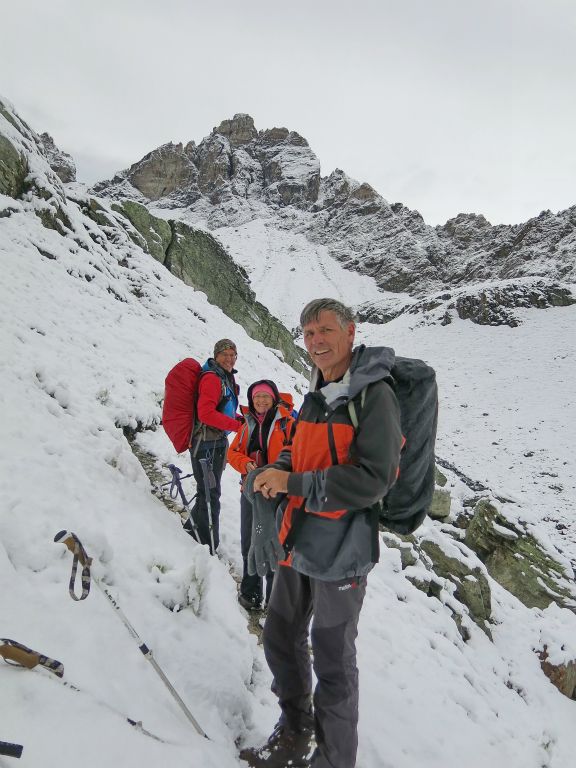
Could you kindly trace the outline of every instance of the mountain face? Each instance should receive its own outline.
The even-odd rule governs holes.
[[[94,193],[115,198],[129,198],[159,208],[185,208],[188,219],[204,222],[210,229],[242,225],[259,217],[267,220],[268,226],[303,234],[311,243],[326,246],[330,254],[347,268],[372,277],[382,291],[407,294],[416,299],[454,287],[472,286],[487,281],[538,278],[540,295],[555,296],[562,292],[561,284],[574,282],[576,275],[576,206],[556,214],[546,211],[523,224],[492,226],[482,215],[460,214],[438,227],[427,226],[420,214],[399,203],[390,204],[368,184],[355,181],[338,168],[325,178],[320,176],[320,162],[300,134],[281,127],[257,132],[252,117],[241,113],[221,123],[198,145],[166,144],[111,179],[95,185]],[[505,291],[508,303],[515,304],[510,295],[523,294],[521,304],[532,300],[522,281]],[[476,313],[475,320],[482,322],[482,313]]]
[[[163,207],[195,206],[197,210],[239,202],[239,208],[249,215],[250,203],[260,202],[279,207],[292,205],[306,209],[317,200],[320,181],[320,163],[302,137],[283,128],[257,132],[252,118],[247,115],[236,115],[233,120],[226,120],[197,146],[192,142],[185,145],[169,143],[151,152],[140,161],[114,177],[113,181],[96,184],[93,189],[95,193],[116,197],[142,197]]]
[[[73,161],[58,149],[48,134],[37,135],[12,111],[0,101],[0,117],[5,119],[4,133],[0,133],[0,195],[5,195],[11,202],[0,211],[0,218],[16,217],[22,207],[39,219],[45,228],[54,232],[66,242],[81,240],[85,246],[86,233],[81,238],[77,231],[87,232],[97,247],[105,250],[113,258],[123,263],[127,260],[123,247],[127,241],[138,251],[149,254],[185,284],[205,293],[211,304],[220,308],[231,319],[243,326],[249,336],[276,351],[276,355],[299,372],[307,371],[308,362],[303,350],[295,345],[291,333],[256,298],[243,269],[237,265],[214,237],[183,222],[160,219],[153,216],[142,206],[130,201],[111,205],[64,186],[63,181],[72,181],[75,173]],[[48,258],[54,258],[49,248],[40,250]]]

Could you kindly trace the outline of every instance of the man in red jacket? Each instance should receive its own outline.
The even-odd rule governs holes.
[[[221,481],[228,445],[227,434],[240,430],[241,422],[236,416],[239,389],[234,379],[237,351],[235,343],[229,339],[221,339],[215,344],[213,357],[208,359],[204,365],[198,388],[195,425],[190,448],[193,472],[197,487],[197,495],[191,514],[198,532],[200,543],[209,545],[212,555],[219,545],[219,526]],[[183,527],[194,536],[191,522],[187,521]]]

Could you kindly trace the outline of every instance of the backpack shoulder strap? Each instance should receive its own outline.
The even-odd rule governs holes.
[[[366,397],[366,394],[369,384],[361,390],[360,397],[357,396],[349,401],[348,402],[348,412],[355,431],[358,429],[360,412],[364,405]],[[383,381],[391,387],[394,392],[395,388],[395,382],[393,376],[389,375],[378,380]],[[359,411],[355,402],[359,400],[360,402],[360,409]]]
[[[290,441],[291,437],[291,430],[288,426],[288,417],[282,417],[279,421],[279,425],[284,435],[283,445],[288,445]]]
[[[355,400],[359,398],[355,398],[348,401],[348,412],[353,426],[356,431],[359,425],[359,412],[357,409]],[[360,395],[360,412],[363,407],[365,402],[367,387],[364,387]]]
[[[239,434],[239,440],[238,445],[240,446],[246,434],[246,432],[249,428],[247,422],[245,421],[242,428],[241,432]]]

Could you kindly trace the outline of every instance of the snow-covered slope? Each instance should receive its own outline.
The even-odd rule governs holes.
[[[380,300],[382,296],[374,281],[366,276],[344,270],[342,266],[330,256],[325,246],[311,244],[303,235],[269,226],[265,219],[258,218],[238,227],[223,227],[218,230],[217,237],[225,246],[236,262],[245,268],[249,276],[251,286],[261,302],[290,328],[298,327],[299,314],[304,304],[320,295],[327,295],[355,305],[370,301]],[[294,286],[293,290],[286,290],[287,286]]]
[[[0,665],[0,739],[25,744],[20,766],[52,768],[115,766],[154,768],[160,761],[172,768],[240,766],[234,742],[259,743],[273,726],[277,714],[263,655],[238,605],[233,574],[240,570],[238,476],[227,468],[223,485],[221,557],[213,559],[182,532],[178,518],[150,493],[150,485],[121,428],[139,428],[138,443],[161,463],[178,461],[158,423],[165,372],[181,356],[207,357],[215,339],[228,335],[237,341],[239,378],[243,391],[254,378],[268,375],[289,391],[302,384],[301,378],[192,289],[182,284],[121,232],[98,227],[65,192],[36,148],[20,143],[48,200],[33,192],[18,198],[0,196],[0,256],[2,267],[0,311],[0,421],[2,425],[0,533],[1,636],[13,638],[65,663],[65,679],[81,690],[76,692],[45,673]],[[536,651],[546,645],[555,664],[576,659],[576,616],[566,608],[528,609],[492,580],[492,642],[456,602],[448,582],[431,598],[412,585],[401,566],[399,549],[383,549],[381,561],[371,576],[358,639],[361,694],[359,768],[567,768],[574,758],[574,702],[561,694],[542,673]],[[576,497],[569,425],[575,423],[571,383],[576,367],[571,339],[576,309],[570,307],[527,314],[519,328],[477,326],[456,318],[448,327],[406,315],[385,326],[361,326],[360,341],[390,344],[403,354],[422,356],[437,368],[441,395],[439,454],[463,473],[483,483],[508,517],[527,521],[543,544],[567,569],[576,557],[572,508]],[[67,592],[71,561],[68,551],[51,540],[61,528],[77,532],[94,560],[93,573],[105,582],[211,739],[197,736],[98,590],[82,603],[72,602]],[[482,564],[458,539],[453,525],[427,521],[419,533],[454,557],[486,572]],[[472,491],[454,472],[446,471],[452,496],[452,522],[469,499]],[[63,232],[44,226],[37,213],[55,205],[55,200],[70,226]],[[290,304],[298,309],[310,295],[310,285],[290,282]],[[326,292],[346,298],[349,285],[333,271]],[[125,722],[124,715],[140,721],[166,743],[138,733]],[[460,611],[469,637],[466,643],[452,618],[452,609]],[[349,288],[356,296],[368,291],[360,278]],[[0,126],[16,142],[13,128]],[[552,518],[567,526],[563,534]]]

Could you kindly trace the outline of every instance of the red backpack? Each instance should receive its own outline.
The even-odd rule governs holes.
[[[177,453],[185,452],[189,447],[195,419],[196,399],[198,385],[202,372],[202,367],[199,362],[192,358],[186,358],[175,365],[169,372],[165,380],[165,394],[162,413],[162,424]]]

